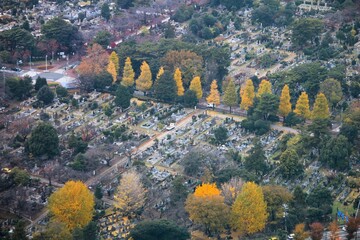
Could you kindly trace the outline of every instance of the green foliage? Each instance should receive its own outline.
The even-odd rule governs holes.
[[[52,126],[48,124],[44,123],[40,123],[31,133],[31,135],[27,142],[26,141],[26,146],[25,150],[30,153],[34,156],[36,157],[44,155],[47,155],[48,157],[52,157],[58,154],[59,152],[59,140],[56,129]]]
[[[12,169],[10,175],[13,179],[16,185],[19,185],[26,186],[30,183],[30,179],[31,179],[29,174],[24,170],[22,170],[17,167],[16,167]]]
[[[113,37],[110,32],[109,32],[106,30],[102,30],[97,33],[93,41],[94,43],[98,43],[100,45],[105,49],[109,46],[111,41],[113,38]]]
[[[123,110],[127,109],[130,105],[130,101],[132,97],[132,95],[127,87],[124,86],[120,84],[117,89],[115,93],[115,105],[121,107],[122,111]]]
[[[17,27],[13,28],[9,30],[3,31],[0,34],[0,49],[3,50],[8,50],[13,53],[19,51],[20,51],[20,49],[32,51],[34,49],[35,45],[35,40],[31,33],[28,31],[24,29]]]
[[[297,153],[294,149],[288,149],[282,153],[280,159],[280,170],[283,177],[287,179],[293,179],[297,177],[303,173],[303,167],[300,163],[299,161],[299,157]]]
[[[43,102],[46,105],[52,103],[53,100],[55,96],[52,90],[46,85],[45,85],[41,87],[37,94],[37,98],[38,100]]]
[[[174,223],[170,221],[162,219],[162,220],[143,221],[136,225],[130,232],[129,236],[135,240],[170,240],[168,239],[177,240],[185,240],[190,238],[190,235],[185,228],[181,227]]]
[[[190,108],[194,107],[198,104],[198,100],[195,92],[191,90],[187,90],[184,95],[183,97],[184,101],[184,106]]]
[[[109,21],[111,16],[109,5],[106,3],[104,3],[101,8],[101,16],[107,21]]]
[[[85,153],[87,149],[88,145],[88,144],[81,139],[81,137],[77,136],[73,133],[72,133],[69,138],[68,142],[69,148],[73,149],[74,152],[72,153],[75,155],[79,153]]]
[[[12,235],[11,239],[14,240],[26,240],[28,239],[26,235],[25,226],[25,222],[21,220],[19,221],[18,221],[15,227],[15,229]]]
[[[176,96],[177,96],[176,90],[177,90],[176,84],[171,73],[169,71],[165,71],[163,75],[155,82],[155,94],[156,98],[166,102],[172,102],[174,101]]]
[[[93,88],[99,91],[106,89],[106,87],[111,86],[113,79],[111,75],[108,71],[104,71],[99,74],[94,76],[94,83]]]
[[[214,130],[215,143],[220,144],[224,144],[226,141],[228,137],[228,131],[225,127],[221,126],[215,129]]]
[[[324,143],[320,150],[320,161],[321,161],[328,164],[331,168],[339,170],[345,170],[349,168],[349,158],[351,154],[351,145],[348,141],[348,139],[344,136],[340,135],[337,137],[331,138]]]
[[[244,164],[245,168],[249,171],[254,171],[256,175],[260,175],[261,176],[267,173],[268,168],[265,161],[266,161],[265,153],[263,149],[263,148],[258,140],[256,140],[254,144],[254,147],[250,150],[249,154],[250,155],[245,158],[245,162]]]
[[[321,20],[313,18],[302,18],[298,20],[293,24],[292,33],[292,42],[295,46],[299,47],[303,47],[307,45],[307,44],[309,40],[312,44],[313,43],[316,36],[317,38],[322,31],[323,29],[323,23]]]
[[[36,80],[36,82],[34,86],[35,90],[37,91],[41,89],[42,87],[46,85],[47,87],[47,82],[46,78],[41,78],[39,75]]]
[[[255,113],[256,113],[262,116],[262,119],[266,121],[272,116],[276,116],[278,110],[279,100],[278,96],[277,96],[273,94],[265,93],[260,98],[260,100],[255,109]]]
[[[95,189],[95,191],[94,195],[96,198],[97,199],[101,200],[103,196],[102,189],[101,185],[97,185]]]
[[[170,199],[172,204],[176,204],[177,202],[184,201],[186,198],[188,194],[188,191],[185,185],[184,184],[185,179],[184,178],[180,176],[176,176],[174,180],[170,189]]]
[[[31,91],[33,87],[32,84],[32,79],[29,77],[25,76],[23,79],[11,78],[6,81],[7,88],[6,89],[8,95],[12,98],[14,98],[18,100],[24,100],[31,96]]]
[[[194,10],[193,6],[189,6],[183,5],[177,9],[175,13],[172,17],[173,20],[181,23],[186,21],[190,19],[192,16],[194,12]]]
[[[60,85],[56,87],[56,93],[58,97],[63,98],[68,96],[68,92],[66,88],[65,88]]]

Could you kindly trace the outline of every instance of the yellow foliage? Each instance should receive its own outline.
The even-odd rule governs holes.
[[[49,199],[49,203],[48,207],[50,211],[53,215],[53,219],[63,223],[67,226],[70,231],[77,227],[81,228],[85,226],[90,222],[92,218],[95,201],[94,200],[94,196],[86,186],[85,184],[80,181],[67,181],[64,186],[52,194]]]
[[[203,94],[202,88],[201,81],[199,76],[195,77],[194,77],[190,84],[189,90],[191,90],[195,92],[198,99],[201,99]]]
[[[111,75],[113,79],[113,83],[115,83],[117,79],[117,74],[114,63],[111,61],[109,61],[109,63],[107,67],[107,70]]]
[[[241,102],[240,107],[243,109],[248,110],[249,108],[249,107],[253,106],[253,102],[255,95],[254,90],[254,86],[252,80],[250,80],[250,79],[246,81],[245,85],[241,90],[240,92],[241,96]]]
[[[155,82],[156,81],[164,74],[164,68],[161,66],[157,74]]]
[[[249,182],[244,184],[240,193],[237,197],[232,207],[231,212],[231,221],[230,223],[233,228],[239,230],[243,234],[251,234],[263,230],[268,216],[267,207],[261,187],[256,184],[252,182]]]
[[[214,183],[205,183],[200,186],[197,187],[194,193],[194,196],[199,197],[219,196],[221,192],[220,191],[216,186],[216,184]]]
[[[210,104],[219,105],[220,103],[220,94],[218,90],[217,80],[213,80],[211,84],[211,87],[209,96],[205,99],[208,101],[206,102]]]
[[[328,104],[328,102],[325,95],[323,93],[319,93],[316,98],[315,100],[314,107],[312,113],[312,118],[315,119],[325,119],[329,118],[330,114]]]
[[[134,85],[134,81],[135,75],[134,71],[132,67],[131,59],[128,57],[127,56],[125,63],[124,69],[123,71],[123,75],[122,79],[121,84],[126,87],[130,87]]]
[[[258,93],[258,97],[260,97],[264,94],[267,93],[271,94],[272,92],[272,83],[271,85],[270,81],[263,79],[259,85]]]
[[[302,92],[299,98],[298,98],[294,112],[295,113],[300,116],[304,118],[309,118],[310,115],[309,102],[308,96],[306,92]]]
[[[292,108],[290,100],[290,93],[288,85],[285,85],[282,90],[280,98],[279,109],[279,114],[284,117],[285,117],[290,113]]]
[[[294,240],[304,240],[308,238],[309,237],[309,233],[304,230],[305,228],[305,224],[301,223],[302,224],[298,224],[295,226],[294,235],[295,233]]]
[[[137,90],[145,92],[146,91],[150,90],[152,86],[152,75],[151,70],[149,66],[146,61],[143,61],[143,62],[141,66],[141,73],[139,77],[136,81],[136,86]]]
[[[176,68],[175,72],[174,73],[174,79],[176,83],[177,89],[177,95],[179,96],[183,96],[184,94],[184,90],[182,78],[182,74],[179,68]]]
[[[117,76],[119,73],[119,58],[115,51],[114,51],[110,54],[109,58],[109,62],[113,62],[116,70]]]

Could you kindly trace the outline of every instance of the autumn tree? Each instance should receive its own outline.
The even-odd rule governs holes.
[[[231,220],[230,224],[232,228],[237,229],[242,234],[252,234],[262,230],[265,228],[265,224],[268,216],[267,211],[267,207],[261,187],[256,184],[252,182],[248,182],[244,184],[240,193],[237,197],[232,207],[231,212]]]
[[[319,93],[316,97],[312,113],[312,118],[315,119],[328,119],[330,114],[329,111],[328,102],[324,94],[323,93]]]
[[[288,204],[292,199],[293,197],[291,193],[284,187],[276,185],[267,185],[262,187],[263,192],[265,201],[267,205],[267,209],[269,216],[269,223],[271,224],[275,224],[275,225],[281,221],[283,217],[284,204]]]
[[[330,223],[328,228],[330,232],[330,240],[337,240],[339,238],[338,229],[339,228],[337,223],[338,222],[334,221]]]
[[[222,184],[221,187],[221,192],[225,199],[224,199],[226,204],[230,206],[232,205],[240,192],[244,182],[241,178],[237,177],[233,177],[227,182]]]
[[[155,83],[164,73],[164,68],[161,66],[159,69],[159,70],[156,76]]]
[[[195,92],[198,99],[201,99],[203,94],[202,88],[201,81],[199,76],[193,78],[190,84],[189,90],[191,90]]]
[[[174,79],[176,83],[177,89],[177,96],[183,96],[184,94],[184,90],[182,78],[182,74],[180,69],[178,68],[177,67],[174,73]]]
[[[264,79],[260,82],[258,92],[257,91],[257,96],[260,97],[265,93],[272,94],[272,83],[271,85],[270,81]]]
[[[304,240],[308,238],[309,237],[309,233],[306,231],[305,230],[305,225],[302,223],[295,225],[294,236],[295,234],[294,239],[295,240]]]
[[[321,240],[323,236],[324,228],[322,224],[318,222],[315,222],[310,225],[311,233],[310,231],[310,236],[312,240]]]
[[[109,58],[109,62],[113,62],[116,70],[117,76],[119,73],[119,58],[116,52],[114,51],[110,54]]]
[[[237,102],[237,94],[235,84],[233,80],[234,79],[230,79],[228,84],[227,85],[225,89],[225,92],[223,97],[223,101],[225,105],[229,106],[230,110],[230,114],[231,112],[231,108],[236,106]]]
[[[143,186],[140,176],[136,171],[132,170],[123,174],[116,192],[114,196],[115,203],[114,206],[120,210],[124,215],[129,215],[137,212],[142,208],[145,203],[146,190]]]
[[[326,97],[331,105],[332,106],[334,106],[342,99],[343,95],[341,84],[339,81],[333,78],[328,78],[320,84],[320,92],[324,93]]]
[[[253,103],[255,95],[254,90],[254,86],[252,80],[250,80],[250,79],[246,81],[245,86],[243,86],[241,92],[240,91],[241,97],[241,102],[240,107],[245,110],[248,110],[252,105],[253,107]]]
[[[115,83],[117,79],[117,74],[116,70],[115,65],[112,61],[109,61],[107,68],[107,72],[110,73],[113,79],[113,83]]]
[[[292,108],[290,100],[290,94],[288,85],[285,85],[282,90],[280,98],[279,109],[279,114],[285,118],[291,112]]]
[[[87,56],[83,58],[80,64],[77,68],[78,73],[82,76],[87,77],[101,73],[106,67],[109,61],[107,52],[98,44],[96,43],[87,48]]]
[[[126,87],[132,87],[134,85],[134,81],[135,75],[134,71],[132,67],[131,59],[128,57],[127,57],[125,62],[125,66],[124,66],[122,79],[121,84]]]
[[[152,86],[152,75],[151,70],[149,66],[146,61],[143,61],[140,70],[141,68],[141,72],[140,75],[136,81],[136,88],[137,90],[145,92],[150,90]]]
[[[185,209],[189,214],[190,219],[195,223],[203,225],[205,229],[205,233],[208,235],[222,231],[226,225],[228,221],[227,217],[229,210],[227,206],[224,202],[224,197],[220,195],[221,193],[219,189],[213,184],[207,183],[197,187],[194,193],[189,195],[185,203]]]
[[[69,230],[71,231],[76,228],[81,228],[87,225],[91,221],[93,213],[94,205],[95,205],[94,196],[84,183],[80,181],[67,181],[64,186],[52,194],[49,199],[49,203],[48,207],[50,211],[53,215],[53,220],[65,223]]]
[[[213,106],[221,104],[220,103],[220,94],[218,90],[217,80],[213,80],[211,84],[210,94],[209,95],[206,99],[208,104],[212,104]]]
[[[294,112],[295,113],[299,116],[304,118],[305,119],[309,118],[310,116],[309,101],[308,96],[306,92],[302,92],[299,98],[298,98]]]
[[[359,226],[360,219],[358,218],[350,217],[347,222],[346,225],[347,239],[352,239],[356,236],[353,235],[357,234],[357,233]]]

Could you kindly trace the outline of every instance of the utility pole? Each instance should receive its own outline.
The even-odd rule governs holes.
[[[46,73],[48,69],[47,70],[47,54],[45,59],[46,61]]]

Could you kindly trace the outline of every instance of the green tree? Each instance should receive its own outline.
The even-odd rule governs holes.
[[[226,141],[228,137],[228,131],[225,127],[221,126],[215,129],[214,130],[214,134],[215,140],[217,144],[224,144]]]
[[[98,43],[100,45],[105,49],[109,46],[111,41],[113,37],[112,37],[111,33],[106,30],[102,30],[97,33],[93,41],[94,43]]]
[[[60,85],[58,85],[55,90],[58,97],[60,97],[64,98],[68,96],[68,92],[66,88],[65,88]]]
[[[109,21],[111,16],[111,14],[109,6],[107,3],[104,3],[101,8],[101,16],[107,21]]]
[[[319,157],[320,161],[326,163],[332,168],[339,170],[345,170],[349,168],[349,163],[350,159],[349,158],[351,154],[351,144],[349,143],[347,138],[341,135],[337,136],[339,137],[334,137],[324,143],[320,150],[320,154]]]
[[[263,120],[269,120],[269,117],[272,116],[276,116],[276,114],[278,110],[279,100],[277,96],[273,94],[265,93],[263,93],[260,98],[260,100],[255,109],[255,112],[262,116]]]
[[[110,105],[106,105],[104,109],[104,113],[107,117],[111,118],[110,117],[113,113],[112,107]]]
[[[339,81],[333,78],[329,78],[320,84],[320,91],[325,94],[326,98],[328,99],[331,106],[334,106],[342,99],[343,95],[341,84]]]
[[[229,106],[230,110],[230,114],[231,112],[231,108],[236,106],[237,104],[237,94],[235,84],[233,80],[234,79],[230,79],[230,80],[227,86],[223,97],[223,101],[225,105]]]
[[[310,18],[302,18],[298,20],[293,24],[292,33],[292,42],[295,46],[304,47],[308,42],[309,40],[312,44],[313,43],[315,38],[319,36],[323,29],[323,23],[320,19]]]
[[[186,229],[186,228],[178,226],[178,225],[170,221],[163,219],[158,220],[149,220],[141,222],[134,227],[130,232],[129,237],[134,240],[170,240],[168,239],[177,240],[186,240],[190,238],[190,235]]]
[[[34,156],[38,157],[39,156],[46,155],[50,157],[57,155],[59,152],[59,140],[58,135],[55,128],[52,126],[48,124],[44,123],[40,123],[36,128],[32,130],[31,135],[27,142],[26,146],[26,150]]]
[[[95,191],[94,195],[96,198],[97,199],[101,200],[103,196],[102,189],[101,185],[98,184],[95,189]]]
[[[191,90],[187,90],[184,95],[184,106],[187,107],[194,107],[198,104],[198,100],[195,92]]]
[[[116,0],[117,6],[118,8],[127,9],[131,7],[133,7],[133,2],[135,1],[131,0]]]
[[[47,87],[47,82],[46,78],[41,78],[43,77],[38,76],[36,80],[36,82],[34,86],[35,90],[38,91],[42,87],[46,85]]]
[[[252,182],[248,182],[244,184],[240,193],[237,197],[232,207],[231,212],[231,220],[230,224],[232,228],[236,229],[242,234],[252,234],[262,230],[265,228],[265,224],[268,217],[267,211],[267,207],[261,187],[256,184]]]
[[[319,93],[316,98],[315,101],[312,113],[312,118],[315,119],[328,119],[330,116],[328,104],[328,102],[324,94],[323,93]]]
[[[245,159],[245,164],[244,162],[245,168],[249,171],[254,171],[256,175],[263,175],[267,172],[268,168],[266,164],[266,158],[265,153],[262,146],[261,145],[259,140],[255,140],[254,147],[250,150],[249,154]]]
[[[162,100],[166,102],[173,102],[176,96],[176,84],[171,73],[169,71],[165,71],[155,83],[154,89],[156,98]]]
[[[124,69],[123,71],[123,75],[122,79],[121,84],[126,87],[132,87],[134,85],[134,81],[135,75],[134,71],[132,67],[131,59],[128,57],[127,56],[125,63]]]
[[[103,71],[93,76],[94,81],[93,84],[93,88],[100,91],[104,90],[106,87],[111,86],[111,85],[113,81],[113,76],[107,71]]]
[[[130,106],[130,101],[132,97],[128,88],[120,84],[117,89],[115,95],[115,105],[121,107],[122,111]]]
[[[52,90],[46,85],[42,86],[44,87],[41,87],[37,94],[37,98],[38,100],[43,102],[46,105],[52,103],[53,100],[55,96]]]
[[[299,157],[297,153],[294,149],[288,149],[282,153],[280,157],[280,168],[282,176],[287,179],[291,179],[303,173],[303,167],[299,162]]]
[[[174,180],[170,189],[171,193],[170,192],[170,197],[171,203],[175,205],[178,202],[182,202],[187,197],[188,193],[187,187],[184,184],[185,179],[181,176],[176,176]]]
[[[26,240],[28,239],[26,235],[25,228],[25,222],[20,220],[20,221],[17,222],[15,226],[15,229],[12,235],[11,239],[14,240]]]
[[[75,135],[73,131],[69,138],[68,143],[69,148],[73,149],[73,155],[77,155],[79,153],[85,153],[88,147],[88,144],[81,139],[81,137]]]
[[[84,227],[83,231],[83,235],[84,239],[89,240],[98,240],[99,230],[96,222],[92,221],[89,224]]]
[[[29,77],[25,76],[23,79],[11,78],[6,81],[7,88],[5,90],[9,89],[8,95],[12,96],[11,97],[11,98],[15,98],[18,100],[24,100],[29,97],[31,96],[31,91],[33,87],[32,83],[32,79]]]

